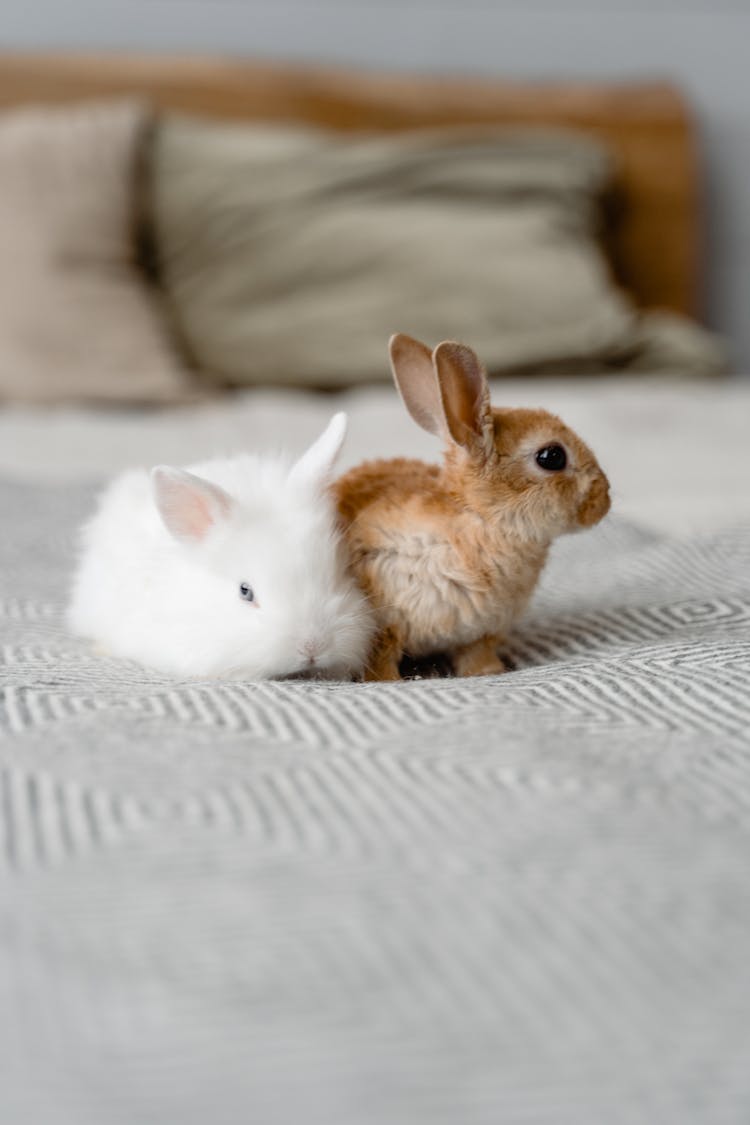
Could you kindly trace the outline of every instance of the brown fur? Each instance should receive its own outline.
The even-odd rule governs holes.
[[[485,375],[474,353],[459,344],[443,343],[432,353],[422,344],[399,335],[390,344],[394,375],[408,409],[421,426],[442,437],[447,445],[443,467],[405,458],[365,463],[345,474],[333,485],[339,512],[349,545],[354,573],[375,608],[380,631],[369,660],[368,679],[399,679],[398,664],[404,652],[417,658],[439,650],[450,652],[458,676],[504,671],[496,649],[527,605],[545,562],[550,542],[557,535],[595,524],[609,509],[608,482],[588,448],[556,417],[542,410],[494,409],[490,407]],[[570,466],[558,474],[543,471],[534,461],[536,450],[555,441],[565,446]]]

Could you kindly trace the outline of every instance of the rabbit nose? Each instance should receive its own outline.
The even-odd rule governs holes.
[[[308,639],[301,645],[300,650],[301,655],[306,658],[310,664],[315,664],[316,659],[320,656],[321,650],[320,642],[314,639]]]
[[[590,527],[598,522],[608,513],[610,506],[609,483],[604,474],[599,474],[593,481],[585,498],[578,511],[578,519],[581,526]]]

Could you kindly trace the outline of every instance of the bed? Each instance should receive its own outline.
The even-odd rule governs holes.
[[[645,374],[607,379],[508,379],[493,384],[493,401],[555,409],[592,444],[613,483],[613,514],[595,531],[559,542],[525,622],[508,646],[511,674],[473,679],[425,678],[399,684],[177,682],[95,654],[65,632],[62,615],[77,528],[103,478],[129,463],[192,460],[214,451],[258,444],[283,421],[290,445],[299,450],[335,408],[351,414],[348,464],[368,455],[436,454],[385,385],[320,394],[264,388],[159,412],[9,405],[0,410],[0,863],[0,1111],[12,1125],[134,1125],[141,1122],[367,1125],[437,1123],[745,1123],[750,1115],[750,922],[748,806],[750,775],[750,465],[746,456],[750,381],[678,382]],[[699,313],[699,235],[695,135],[681,97],[669,88],[533,88],[356,77],[199,61],[6,59],[0,72],[0,102],[135,88],[177,106],[221,114],[313,116],[341,126],[396,127],[413,121],[569,117],[618,141],[628,155],[628,224],[612,254],[639,302]]]

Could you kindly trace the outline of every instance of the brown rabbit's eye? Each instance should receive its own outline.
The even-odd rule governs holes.
[[[540,449],[536,454],[535,458],[538,465],[543,469],[549,471],[560,471],[566,468],[567,462],[567,455],[565,450],[562,445],[555,443]]]

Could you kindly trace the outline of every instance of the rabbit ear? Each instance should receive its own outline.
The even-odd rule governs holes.
[[[467,346],[451,341],[444,341],[437,346],[433,354],[433,358],[444,418],[449,437],[456,444],[468,449],[481,449],[487,453],[492,445],[493,425],[488,385],[484,370],[474,351]]]
[[[289,480],[295,482],[305,482],[317,485],[325,482],[330,475],[343,444],[347,429],[347,416],[343,411],[334,415],[324,431],[292,467],[289,474]]]
[[[204,479],[185,471],[167,466],[157,466],[151,472],[151,482],[156,506],[168,531],[178,540],[195,543],[202,541],[213,527],[227,518],[233,505],[231,497],[218,486]]]
[[[431,352],[426,345],[400,332],[390,338],[389,347],[391,366],[393,376],[404,403],[413,420],[422,428],[433,435],[445,438],[448,436],[444,418],[442,405]]]

